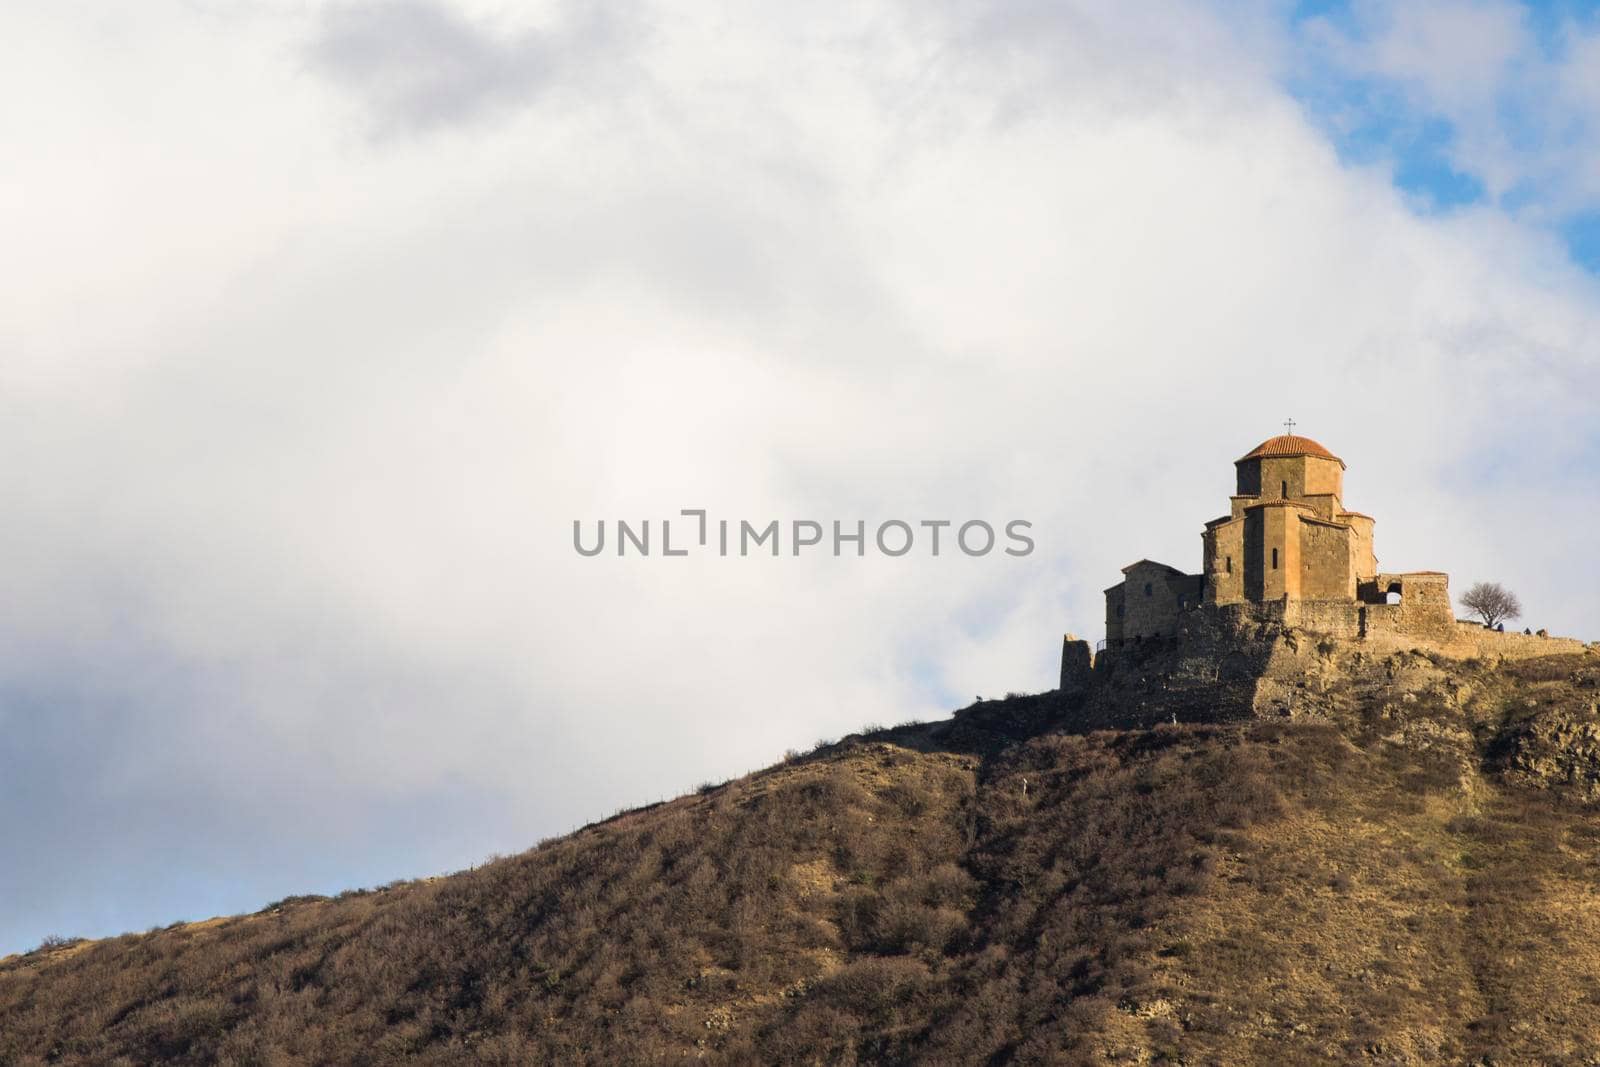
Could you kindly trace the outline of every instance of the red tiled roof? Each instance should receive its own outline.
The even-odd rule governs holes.
[[[1280,435],[1268,439],[1236,462],[1265,457],[1313,456],[1344,462],[1315,440],[1296,435]]]
[[[1257,503],[1246,506],[1245,511],[1269,507],[1292,507],[1310,511],[1316,510],[1310,505],[1302,501],[1279,497],[1263,500]]]

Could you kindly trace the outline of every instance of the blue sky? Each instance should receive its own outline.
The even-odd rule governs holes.
[[[1600,209],[1593,182],[1575,191],[1563,176],[1542,172],[1535,162],[1589,135],[1593,112],[1546,90],[1551,73],[1586,61],[1576,45],[1600,32],[1600,4],[1573,2],[1418,4],[1408,13],[1405,5],[1309,0],[1298,4],[1289,17],[1295,46],[1285,84],[1350,164],[1384,166],[1419,211],[1441,213],[1477,207],[1493,207],[1548,229],[1563,241],[1573,259],[1591,273],[1600,271]],[[1442,22],[1465,13],[1493,11],[1508,18],[1521,33],[1507,46],[1503,68],[1492,72],[1484,91],[1484,109],[1460,110],[1429,91],[1425,72],[1402,63],[1371,62],[1372,56],[1395,31],[1395,24],[1426,8]],[[1498,137],[1508,151],[1524,155],[1530,166],[1515,182],[1498,187],[1489,184],[1464,134]],[[1435,47],[1448,59],[1449,38],[1442,35]]]
[[[106,4],[60,0],[0,8],[0,93],[29,105],[0,111],[0,227],[26,254],[0,267],[0,952],[253,908],[275,898],[453,870],[872,723],[934,717],[981,695],[1049,688],[1064,631],[1101,636],[1104,588],[1134,558],[1197,567],[1201,524],[1226,510],[1234,460],[1290,418],[1347,461],[1347,504],[1375,516],[1381,564],[1507,582],[1552,632],[1600,637],[1596,396],[1600,389],[1600,32],[1592,7],[1528,8],[1507,2],[1223,5],[1202,1],[814,5],[654,0],[598,8],[577,0]],[[1033,556],[739,560],[578,558],[572,520],[660,518],[693,507],[747,520],[1031,520]]]

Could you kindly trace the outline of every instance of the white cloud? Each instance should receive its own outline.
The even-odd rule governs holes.
[[[1457,169],[1481,180],[1492,199],[1506,198],[1506,204],[1529,222],[1556,222],[1600,207],[1600,90],[1596,51],[1600,46],[1600,23],[1568,15],[1553,16],[1553,28],[1541,37],[1528,7],[1510,0],[1474,0],[1470,2],[1369,0],[1355,4],[1348,27],[1313,18],[1303,33],[1312,55],[1328,61],[1341,74],[1396,88],[1404,109],[1415,116],[1445,120],[1452,135],[1446,152]]]
[[[1100,633],[1099,590],[1140,555],[1195,566],[1200,524],[1224,508],[1233,460],[1290,415],[1348,459],[1350,504],[1375,513],[1385,562],[1509,580],[1552,629],[1595,633],[1591,555],[1595,289],[1547,240],[1492,211],[1418,220],[1377,172],[1346,169],[1272,81],[1272,32],[1172,4],[1160,18],[1079,7],[810,10],[692,5],[643,9],[601,49],[623,80],[595,79],[565,8],[528,22],[431,6],[246,17],[173,6],[99,32],[50,14],[8,17],[37,48],[5,77],[52,112],[3,118],[26,206],[6,216],[39,254],[7,269],[0,336],[18,357],[0,363],[0,525],[4,722],[30,772],[11,777],[0,841],[37,854],[3,937],[20,943],[95,911],[98,930],[253,902],[273,893],[437,870],[774,758],[786,747],[1012,689],[1048,688],[1061,630]],[[659,518],[699,505],[731,519],[1031,518],[1040,548],[1028,559],[578,559],[569,545],[572,519]],[[91,880],[111,855],[141,879],[137,893]],[[56,845],[105,838],[96,854]]]
[[[501,109],[524,105],[550,90],[616,91],[636,28],[620,7],[564,3],[539,13],[533,25],[505,26],[507,12],[490,15],[459,10],[437,0],[401,0],[387,3],[335,4],[324,9],[309,54],[314,69],[364,97],[382,131],[421,130],[464,122]]]

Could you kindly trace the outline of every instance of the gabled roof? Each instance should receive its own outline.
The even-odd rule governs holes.
[[[1146,558],[1136,561],[1120,569],[1125,575],[1140,565],[1147,564],[1161,568],[1171,573],[1183,576],[1189,576],[1181,569]]]
[[[1191,575],[1173,566],[1145,558],[1121,568],[1121,572],[1125,575],[1142,565],[1146,565],[1158,568],[1172,575],[1183,578],[1199,578],[1199,575]],[[1122,586],[1127,585],[1125,580],[1105,589],[1104,593],[1110,593]]]

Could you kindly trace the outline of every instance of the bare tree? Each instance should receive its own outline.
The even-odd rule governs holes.
[[[1520,617],[1521,605],[1515,594],[1498,583],[1492,582],[1479,582],[1470,587],[1460,598],[1461,604],[1479,616],[1487,628],[1492,628],[1499,622]]]

